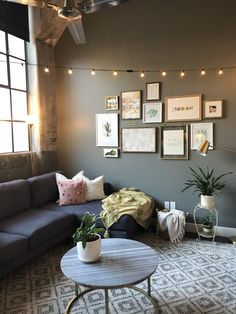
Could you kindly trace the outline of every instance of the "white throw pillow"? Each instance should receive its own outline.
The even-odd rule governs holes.
[[[86,176],[82,175],[78,175],[77,178],[82,177],[85,183],[85,195],[86,201],[99,200],[105,198],[104,189],[104,176],[100,176],[96,178],[93,180],[88,179]]]
[[[59,181],[68,181],[80,179],[83,175],[84,177],[84,172],[83,170],[81,171],[74,176],[73,177],[72,179],[69,179],[63,175],[59,173],[56,173],[56,180]]]

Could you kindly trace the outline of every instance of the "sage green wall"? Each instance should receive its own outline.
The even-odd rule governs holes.
[[[136,153],[121,153],[119,159],[104,159],[102,148],[96,147],[95,130],[95,114],[104,112],[104,97],[108,95],[119,95],[121,91],[141,89],[145,91],[145,82],[158,81],[162,83],[161,93],[163,103],[165,96],[187,95],[201,93],[206,100],[224,99],[224,119],[207,120],[203,122],[214,122],[214,141],[217,146],[236,150],[235,136],[236,132],[236,88],[236,69],[225,70],[224,75],[219,77],[215,71],[210,71],[202,78],[197,71],[189,72],[183,80],[174,72],[170,73],[164,78],[158,73],[147,73],[145,78],[141,79],[137,73],[119,73],[118,77],[113,77],[110,72],[97,72],[96,76],[91,76],[89,71],[77,70],[70,76],[62,69],[57,69],[57,94],[58,134],[61,166],[69,177],[83,168],[90,178],[103,174],[106,181],[110,181],[115,187],[134,186],[152,195],[162,207],[164,200],[172,200],[177,202],[177,208],[191,212],[199,199],[190,192],[180,193],[187,176],[187,167],[196,165],[214,167],[218,173],[234,171],[233,175],[227,177],[227,187],[221,197],[217,199],[220,209],[220,226],[236,227],[236,155],[216,150],[210,152],[206,158],[201,157],[194,151],[190,151],[189,160],[160,160],[160,149],[154,154]],[[236,2],[232,0],[164,0],[132,0],[119,6],[82,17],[87,41],[85,45],[75,46],[69,32],[65,32],[56,47],[56,64],[64,66],[112,69],[168,69],[195,69],[232,66],[236,65]],[[121,121],[121,126],[128,126],[128,121]],[[142,121],[138,120],[135,126],[143,126]],[[158,147],[160,147],[160,132],[158,132]],[[160,129],[160,124],[154,124]]]

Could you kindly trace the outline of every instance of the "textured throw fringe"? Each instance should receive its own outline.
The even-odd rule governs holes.
[[[110,238],[110,235],[107,227],[106,230],[104,234],[104,238]]]

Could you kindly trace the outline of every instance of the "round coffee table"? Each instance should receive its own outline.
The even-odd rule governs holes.
[[[155,271],[158,265],[158,253],[153,249],[147,245],[137,241],[125,239],[111,238],[113,239],[102,239],[102,249],[100,259],[94,263],[84,263],[79,260],[77,254],[77,250],[76,246],[71,249],[62,257],[61,266],[63,273],[75,283],[75,295],[68,304],[64,313],[69,313],[72,306],[75,301],[86,293],[92,291],[92,290],[103,289],[105,293],[105,313],[109,313],[108,298],[108,289],[114,289],[124,287],[126,287],[134,289],[145,295],[152,303],[156,313],[157,311],[157,306],[156,302],[151,295],[151,282],[150,277]],[[143,281],[147,279],[147,292],[137,287],[132,286]],[[79,294],[78,293],[78,284],[89,288]]]

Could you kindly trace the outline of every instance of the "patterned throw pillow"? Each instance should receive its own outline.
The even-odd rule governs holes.
[[[61,175],[56,174],[57,184],[59,192],[59,206],[65,205],[80,204],[84,203],[86,202],[85,197],[85,186],[84,181],[82,178],[74,180],[70,180],[70,179],[65,180],[65,177],[63,178],[60,177]]]

